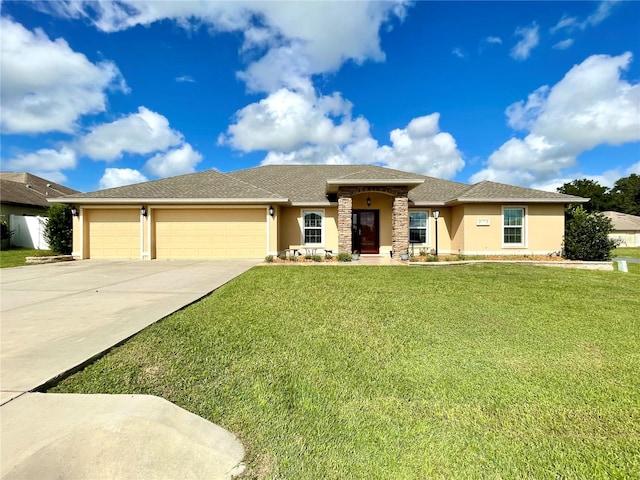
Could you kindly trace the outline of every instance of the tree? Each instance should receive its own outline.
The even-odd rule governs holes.
[[[630,176],[622,178],[617,181],[616,182],[611,190],[612,198],[615,209],[617,211],[633,215],[640,215],[640,176],[636,174],[631,174]]]
[[[568,259],[573,260],[598,261],[606,261],[611,259],[611,252],[616,246],[616,241],[609,238],[609,233],[613,232],[613,226],[611,220],[607,218],[599,212],[588,213],[580,204],[577,207],[573,208],[570,215],[570,219],[566,222],[563,249],[563,256]]]
[[[51,250],[59,254],[71,254],[73,245],[72,218],[71,208],[69,205],[56,203],[49,206],[48,219],[45,229],[45,238],[49,244]]]
[[[588,212],[600,212],[610,210],[612,203],[611,196],[607,187],[601,185],[596,181],[585,178],[575,180],[564,184],[556,190],[564,194],[578,196],[586,198],[590,198],[589,202],[584,204],[584,209]]]

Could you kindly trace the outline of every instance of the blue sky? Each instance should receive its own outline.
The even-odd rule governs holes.
[[[1,170],[28,171],[84,192],[213,168],[225,172],[270,163],[371,163],[463,182],[490,180],[551,190],[569,180],[586,177],[610,186],[618,179],[640,170],[640,2],[221,2],[122,1],[118,2],[1,2]]]

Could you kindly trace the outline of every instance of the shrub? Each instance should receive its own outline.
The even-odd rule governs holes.
[[[325,259],[327,260],[331,260],[333,258],[331,253],[327,252],[325,255]]]
[[[3,239],[8,239],[12,237],[14,232],[10,230],[8,225],[5,219],[3,217],[0,221],[0,239],[5,240]]]
[[[351,262],[352,260],[351,254],[350,254],[346,252],[340,252],[339,254],[338,252],[337,258],[339,262]]]
[[[286,260],[287,258],[286,252],[284,251],[278,253],[278,258],[281,260]]]
[[[267,263],[271,263],[275,260],[274,259],[273,255],[267,255],[265,258],[265,262]]]
[[[322,256],[317,254],[316,255],[312,255],[311,258],[314,262],[322,262]]]
[[[49,207],[48,214],[48,221],[46,225],[44,235],[53,253],[69,255],[72,251],[73,243],[72,220],[71,206],[64,204],[53,204]]]
[[[599,212],[587,213],[581,205],[568,212],[568,219],[565,226],[565,233],[563,247],[563,256],[568,259],[573,260],[596,261],[606,261],[611,259],[611,251],[616,247],[616,241],[609,238],[608,234],[613,231],[612,221]]]

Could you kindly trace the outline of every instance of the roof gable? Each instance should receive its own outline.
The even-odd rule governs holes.
[[[26,172],[0,172],[0,200],[4,203],[9,203],[18,205],[42,207],[45,208],[49,205],[47,199],[59,197],[70,194],[77,193],[78,191]]]
[[[574,203],[585,202],[589,200],[581,197],[574,196],[510,185],[489,181],[483,181],[467,187],[467,189],[459,193],[457,197],[451,200],[452,203],[472,203],[495,202],[540,202],[563,203]]]

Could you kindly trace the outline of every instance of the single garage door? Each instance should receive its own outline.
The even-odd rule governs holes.
[[[107,209],[103,210],[88,210],[89,242],[89,257],[93,259],[140,259],[140,216],[139,209]]]
[[[155,230],[155,259],[178,259],[201,258],[215,259],[234,258],[263,258],[266,254],[266,214],[264,209],[231,209],[227,210],[211,209],[185,210],[177,209],[153,210]]]

